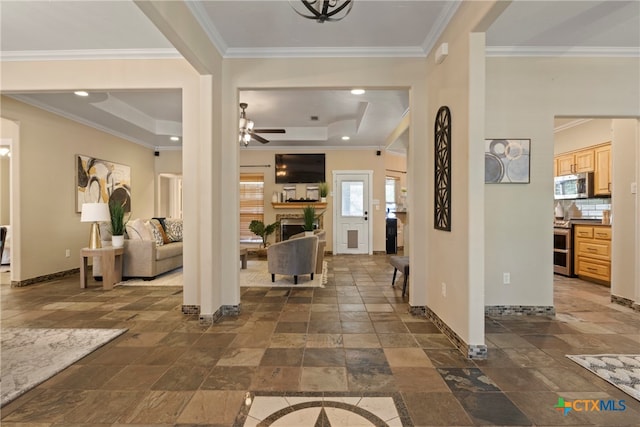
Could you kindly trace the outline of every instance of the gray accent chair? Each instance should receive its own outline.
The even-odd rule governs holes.
[[[318,240],[318,245],[316,265],[315,273],[320,274],[322,273],[324,257],[324,253],[326,245],[326,231],[322,229],[314,229],[314,235],[318,237],[319,241]],[[294,239],[306,236],[305,235],[305,231],[291,236],[289,239]]]
[[[298,275],[310,274],[311,280],[313,280],[316,265],[318,245],[318,236],[311,236],[291,239],[270,245],[267,249],[268,270],[272,277],[272,282],[275,282],[275,274],[294,276],[294,284],[298,284]]]

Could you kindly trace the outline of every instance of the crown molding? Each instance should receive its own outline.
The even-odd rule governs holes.
[[[592,121],[594,119],[588,118],[584,118],[582,119],[576,119],[570,122],[564,124],[560,126],[554,128],[554,133],[560,132]]]
[[[230,48],[224,53],[224,58],[303,58],[344,57],[357,58],[368,57],[419,57],[423,58],[426,56],[422,47],[417,46],[413,47],[386,47],[374,48],[370,47],[334,48],[319,47],[307,48]]]
[[[201,2],[193,1],[186,1],[185,3],[191,13],[207,35],[209,39],[217,49],[220,54],[224,57],[228,49],[228,45],[210,20],[207,12]]]
[[[640,47],[598,47],[546,46],[487,46],[485,50],[487,57],[628,57],[633,58],[640,57]]]
[[[33,106],[57,115],[73,121],[98,130],[151,149],[155,149],[155,146],[149,143],[116,131],[86,119],[48,105],[24,96],[15,94],[7,95],[7,96],[29,105]]]
[[[50,50],[42,51],[38,50],[28,51],[4,51],[0,53],[0,59],[3,61],[48,61],[71,60],[98,60],[121,59],[174,59],[183,58],[175,48],[163,48],[161,49],[99,49],[77,50]]]
[[[422,45],[423,52],[425,56],[431,51],[455,14],[462,2],[461,0],[453,0],[445,3],[444,8],[437,20],[435,26],[434,24]]]

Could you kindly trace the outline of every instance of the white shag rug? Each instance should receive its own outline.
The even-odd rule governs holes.
[[[139,278],[134,278],[120,282],[115,286],[170,286],[183,287],[183,268],[178,268],[156,276],[153,280],[146,280]]]
[[[294,284],[294,280],[293,276],[275,275],[275,282],[271,282],[271,274],[269,274],[267,261],[255,260],[248,260],[247,269],[240,270],[240,287],[323,287],[327,282],[327,261],[323,262],[323,274],[314,274],[313,281],[308,274],[298,276],[298,284]]]
[[[0,338],[2,350],[2,356],[0,372],[1,390],[0,407],[4,405],[58,373],[88,354],[124,333],[127,329],[43,329],[9,328],[0,330]]]
[[[566,355],[566,357],[582,366],[636,399],[640,401],[640,355],[636,354],[632,355],[608,354],[600,354],[596,355]]]

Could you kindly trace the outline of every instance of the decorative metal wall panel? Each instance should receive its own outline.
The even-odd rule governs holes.
[[[435,121],[434,132],[435,165],[434,172],[434,180],[435,184],[434,195],[434,228],[446,231],[451,231],[451,114],[448,107],[442,106],[438,111]]]

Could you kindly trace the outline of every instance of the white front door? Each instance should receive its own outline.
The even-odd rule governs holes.
[[[334,254],[371,254],[371,235],[372,230],[370,218],[371,209],[370,202],[371,198],[370,189],[370,184],[372,177],[372,171],[334,171],[335,206],[334,213]]]

